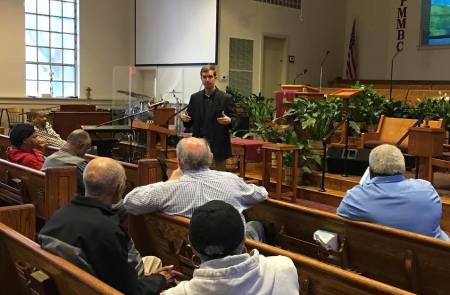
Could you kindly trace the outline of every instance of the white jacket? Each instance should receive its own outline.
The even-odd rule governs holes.
[[[212,294],[223,295],[228,294],[232,295],[239,294],[256,294],[261,295],[278,294],[282,295],[299,294],[298,273],[291,259],[283,256],[265,257],[256,250],[252,250],[249,254],[244,254],[225,257],[226,258],[212,260],[202,263],[198,269],[194,271],[193,278],[189,281],[183,281],[176,287],[166,290],[163,294],[167,295],[178,294]]]

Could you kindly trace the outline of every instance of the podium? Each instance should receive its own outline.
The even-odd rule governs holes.
[[[170,136],[176,136],[177,134],[175,130],[168,129],[168,124],[173,120],[175,112],[175,108],[159,108],[154,110],[154,118],[153,122],[145,122],[138,120],[132,120],[132,128],[145,130],[147,133],[146,156],[148,159],[156,158],[156,147],[158,140],[158,136],[161,146],[166,147],[167,137]]]
[[[340,98],[343,100],[343,107],[342,111],[343,119],[347,117],[349,112],[348,110],[349,106],[349,101],[352,97],[357,96],[363,93],[363,90],[357,89],[345,88],[336,91],[330,94],[329,97],[333,97]],[[348,129],[348,119],[344,124],[342,128],[341,139],[338,145],[342,145],[343,144],[348,145],[348,133],[347,135]]]
[[[416,169],[419,169],[418,175],[420,179],[431,180],[430,174],[431,172],[430,166],[431,158],[441,156],[443,152],[443,145],[445,141],[445,130],[441,128],[431,128],[426,126],[424,127],[410,127],[409,129],[408,154],[417,158],[420,164]]]
[[[286,109],[284,105],[284,101],[293,101],[297,97],[305,97],[309,99],[320,99],[324,98],[324,93],[320,92],[318,88],[313,87],[305,85],[291,85],[285,84],[287,85],[281,85],[281,89],[275,92],[276,112],[276,117],[280,117],[285,113]]]

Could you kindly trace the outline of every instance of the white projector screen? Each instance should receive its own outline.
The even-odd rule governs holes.
[[[184,65],[217,64],[218,17],[218,0],[135,0],[135,66]]]

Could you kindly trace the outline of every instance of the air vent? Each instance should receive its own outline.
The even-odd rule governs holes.
[[[253,1],[260,2],[274,5],[292,8],[301,10],[301,0],[255,0]]]

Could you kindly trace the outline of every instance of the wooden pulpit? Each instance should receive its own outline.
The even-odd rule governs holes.
[[[284,105],[285,101],[293,101],[297,97],[303,97],[311,99],[319,99],[324,98],[324,93],[320,92],[318,88],[313,87],[305,85],[281,85],[281,89],[275,92],[276,106],[276,117],[281,117],[284,113],[286,111],[286,107]]]
[[[332,97],[341,98],[343,101],[343,108],[342,112],[343,116],[343,120],[349,113],[348,108],[349,104],[349,100],[353,97],[357,96],[363,93],[363,90],[359,89],[344,88],[336,91],[328,95],[328,97]],[[345,144],[345,140],[347,139],[348,123],[349,122],[345,122],[342,128],[341,138],[339,143],[338,144],[340,145]]]
[[[437,157],[442,155],[443,151],[443,145],[445,142],[445,130],[441,128],[433,128],[427,127],[427,122],[425,127],[410,127],[409,129],[408,154],[417,158],[419,163],[419,171],[418,175],[420,179],[430,180],[430,162],[432,157]]]
[[[173,136],[177,135],[176,131],[168,128],[168,124],[173,120],[175,112],[175,108],[159,108],[154,110],[154,120],[151,122],[144,122],[139,120],[135,120],[131,123],[133,128],[146,130],[147,134],[147,140],[146,157],[151,159],[156,157],[156,147],[158,140],[158,135],[159,137],[160,146],[165,147],[167,139],[167,136]]]

